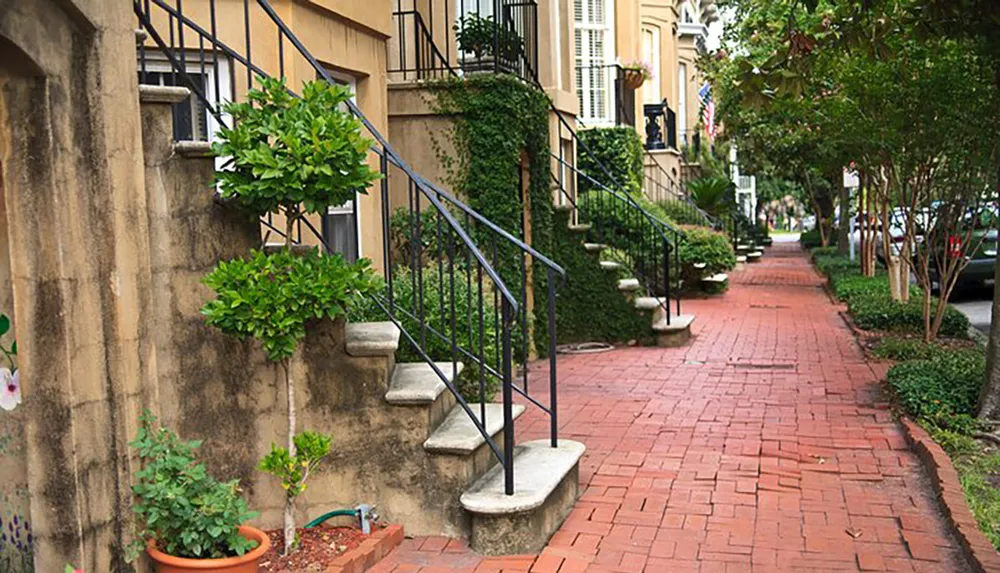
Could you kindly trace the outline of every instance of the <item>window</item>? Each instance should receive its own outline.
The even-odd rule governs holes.
[[[218,112],[218,103],[232,100],[230,69],[228,60],[219,57],[217,70],[209,59],[203,64],[197,53],[187,53],[185,62],[186,76],[205,97]],[[209,111],[205,103],[193,92],[188,99],[173,106],[173,118],[174,140],[179,141],[212,141],[220,123]],[[140,83],[148,85],[191,87],[181,74],[174,72],[170,62],[163,54],[147,49],[143,61],[139,62],[138,78]]]
[[[660,76],[659,77],[661,64],[660,53],[660,29],[656,27],[649,27],[642,30],[644,60],[650,63],[654,72],[654,78],[644,83],[642,87],[644,103],[660,103],[662,100]]]
[[[346,260],[353,262],[361,258],[360,227],[357,208],[358,197],[356,193],[354,200],[350,200],[339,206],[329,207],[322,221],[322,233],[324,241],[331,251],[342,254]],[[327,69],[335,83],[349,87],[353,95],[356,93],[356,79],[352,76]]]
[[[687,63],[680,63],[678,75],[678,112],[677,127],[684,144],[690,144],[687,129],[687,98],[688,88],[687,67]]]
[[[612,106],[613,86],[609,79],[609,71],[607,67],[611,63],[614,47],[611,4],[611,0],[575,0],[575,50],[577,73],[577,88],[580,110],[580,118],[597,123],[609,123],[613,121]]]

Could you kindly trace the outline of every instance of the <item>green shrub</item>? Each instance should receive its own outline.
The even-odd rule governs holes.
[[[500,329],[498,313],[493,312],[493,293],[487,278],[483,283],[483,312],[479,311],[479,290],[475,270],[471,277],[466,269],[456,264],[453,284],[446,263],[442,273],[436,264],[424,267],[419,277],[406,267],[394,268],[393,300],[401,327],[418,341],[431,360],[449,362],[453,359],[451,342],[452,318],[450,300],[454,301],[457,347],[484,357],[488,366],[496,370]],[[459,351],[454,357],[466,366],[457,381],[457,389],[468,402],[480,402],[480,367]],[[387,320],[385,312],[370,298],[349,312],[349,320],[358,322]],[[402,340],[396,355],[399,362],[423,362],[422,358],[407,340]],[[499,387],[499,380],[486,374],[486,400],[491,400]],[[421,338],[419,301],[415,299],[421,291],[416,279],[422,281],[423,300],[422,304],[424,320],[428,327]],[[512,343],[515,349],[520,349],[520,332],[516,331]],[[380,296],[387,302],[389,293],[384,290]],[[480,346],[480,319],[482,323],[482,346]],[[450,293],[454,286],[454,299]]]
[[[819,247],[822,245],[820,233],[818,229],[814,229],[805,231],[800,234],[800,244],[805,248],[809,249]]]
[[[912,298],[908,303],[900,303],[892,300],[891,296],[887,293],[867,293],[863,296],[855,295],[848,300],[848,309],[856,324],[861,328],[867,330],[880,330],[894,332],[923,333],[924,324],[922,302],[919,297]],[[940,331],[941,335],[961,338],[967,336],[969,321],[967,317],[949,304],[946,308]],[[932,299],[932,306],[936,303]]]
[[[668,218],[678,224],[684,225],[707,226],[709,222],[705,215],[701,212],[692,204],[685,201],[677,200],[662,200],[655,203]]]
[[[197,461],[195,453],[202,443],[198,441],[184,442],[168,429],[154,426],[156,419],[148,410],[140,416],[138,433],[130,445],[136,452],[140,468],[135,474],[132,489],[135,499],[133,508],[138,517],[138,536],[128,555],[135,559],[148,541],[153,541],[159,550],[176,557],[203,559],[243,555],[257,544],[239,534],[238,527],[258,514],[249,510],[241,497],[238,480],[220,482],[210,475],[203,463]]]
[[[628,127],[610,127],[583,130],[579,132],[579,137],[586,150],[580,149],[578,155],[578,168],[584,173],[613,190],[619,190],[616,182],[628,192],[636,194],[641,193],[643,185],[643,144],[635,129]],[[593,184],[581,177],[579,184],[582,192],[588,192]],[[612,179],[608,178],[605,168],[610,172]]]
[[[985,380],[985,353],[979,347],[942,352],[926,360],[914,360],[895,365],[888,372],[887,379],[904,410],[915,418],[923,420],[937,427],[967,433],[976,428],[974,416],[979,393]]]
[[[809,249],[812,258],[815,263],[817,258],[826,257],[830,257],[837,256],[838,252],[838,248],[835,246],[821,247],[817,246]]]
[[[300,256],[285,250],[272,254],[254,250],[247,258],[220,262],[212,272],[203,279],[204,283],[215,291],[217,298],[205,304],[202,310],[209,324],[241,339],[254,338],[260,341],[269,359],[276,362],[287,360],[306,333],[306,322],[325,317],[333,319],[346,315],[347,309],[360,301],[362,296],[377,289],[382,280],[373,273],[367,258],[349,264],[338,254],[322,255],[315,249]]]
[[[977,521],[979,528],[990,540],[994,547],[1000,548],[1000,488],[996,486],[997,478],[1000,474],[1000,454],[994,452],[983,455],[969,455],[959,456],[955,461],[955,466],[959,473],[964,492],[970,508]]]
[[[685,232],[685,239],[681,242],[680,251],[680,259],[686,288],[699,288],[702,277],[733,269],[736,264],[736,256],[728,237],[723,234],[704,227],[686,227]],[[695,263],[703,263],[707,266],[703,269],[695,268]]]
[[[950,350],[934,344],[927,344],[921,340],[890,337],[881,338],[872,352],[878,358],[900,361],[919,360],[925,360],[934,358]]]

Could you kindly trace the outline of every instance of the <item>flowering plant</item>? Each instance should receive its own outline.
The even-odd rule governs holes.
[[[0,341],[0,352],[7,361],[9,368],[0,367],[0,409],[8,411],[15,409],[21,402],[20,379],[20,372],[17,367],[16,361],[17,351],[17,343],[14,339],[8,348]],[[11,325],[10,318],[4,314],[0,314],[0,337],[10,332]]]
[[[621,64],[622,68],[627,71],[637,72],[641,74],[643,78],[643,81],[651,80],[655,77],[655,73],[651,63],[641,60],[637,60],[629,62]]]

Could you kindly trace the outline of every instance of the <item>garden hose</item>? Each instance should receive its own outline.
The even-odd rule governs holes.
[[[305,528],[310,529],[320,525],[329,519],[336,516],[351,516],[360,520],[359,509],[338,509],[326,513],[320,516],[306,524]]]

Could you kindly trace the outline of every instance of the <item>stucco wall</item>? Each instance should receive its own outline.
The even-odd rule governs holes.
[[[128,4],[110,0],[2,0],[0,4],[0,68],[3,82],[3,190],[11,259],[11,277],[22,384],[24,431],[36,571],[61,571],[68,561],[92,571],[123,571],[121,544],[127,539],[130,464],[126,444],[138,412],[141,392],[151,381],[152,346],[144,319],[151,293],[143,196],[141,164],[135,160],[139,144],[133,15]]]

